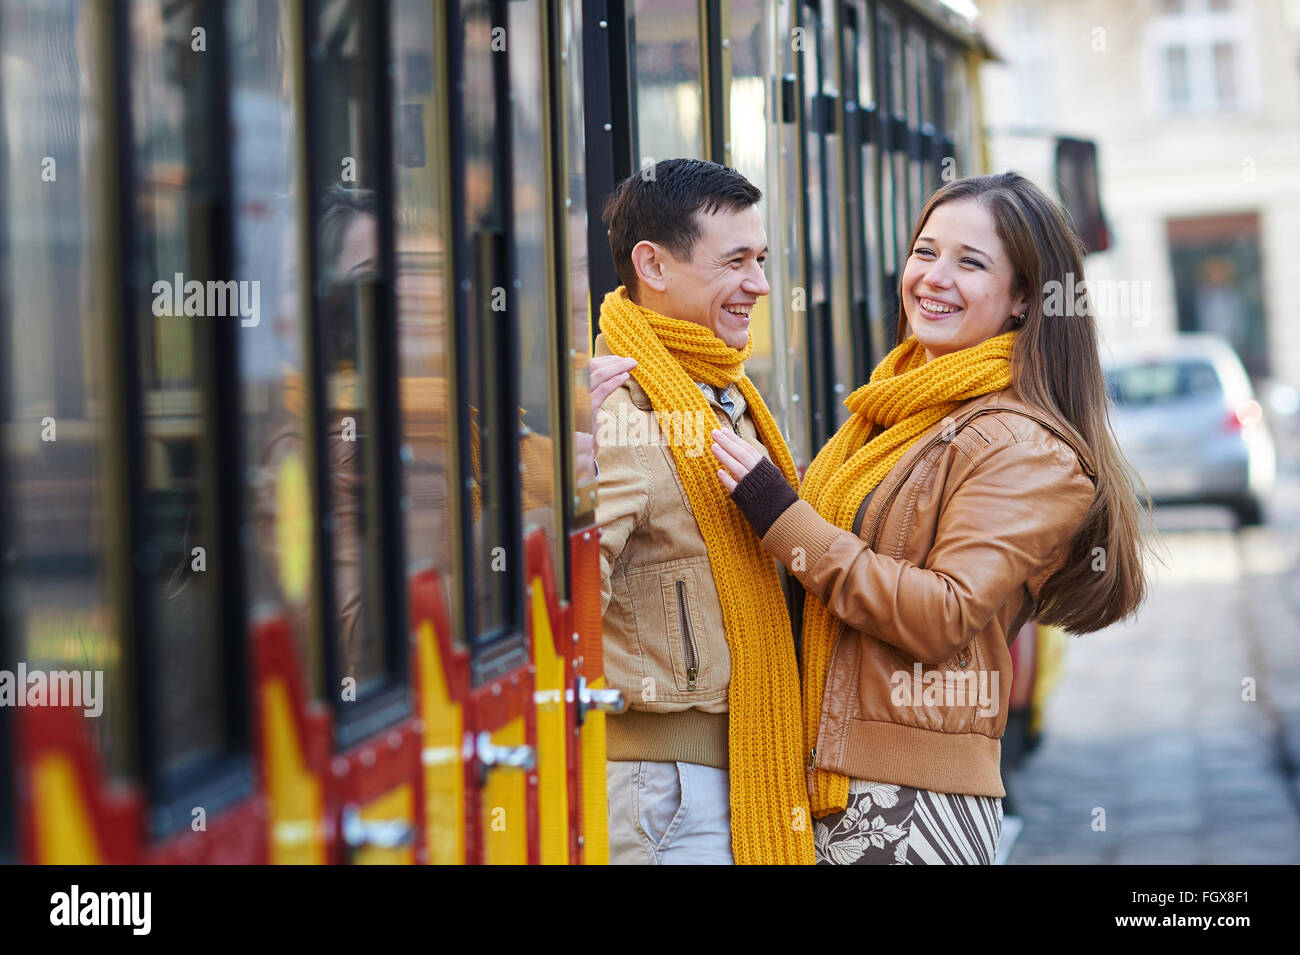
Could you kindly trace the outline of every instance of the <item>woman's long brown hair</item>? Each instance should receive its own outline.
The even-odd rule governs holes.
[[[910,240],[909,255],[933,209],[946,202],[976,200],[988,209],[1014,269],[1014,293],[1026,292],[1029,311],[1019,330],[1012,361],[1012,384],[1021,399],[1043,410],[1092,452],[1097,473],[1095,500],[1069,544],[1065,562],[1041,588],[1036,619],[1075,633],[1095,632],[1133,613],[1146,597],[1145,548],[1131,468],[1117,446],[1109,421],[1106,390],[1098,352],[1098,336],[1090,303],[1080,310],[1071,301],[1061,314],[1045,315],[1044,302],[1050,282],[1059,282],[1058,289],[1077,289],[1083,281],[1083,246],[1063,209],[1022,175],[1010,172],[955,180],[939,188],[926,203]],[[908,324],[900,293],[898,342],[908,334]]]

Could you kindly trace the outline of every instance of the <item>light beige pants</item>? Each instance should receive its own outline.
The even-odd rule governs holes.
[[[734,864],[731,841],[728,771],[684,762],[612,761],[607,763],[607,790],[609,809],[610,864]]]

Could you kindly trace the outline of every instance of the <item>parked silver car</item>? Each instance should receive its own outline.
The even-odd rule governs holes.
[[[1180,334],[1176,338],[1103,350],[1102,362],[1112,403],[1111,421],[1122,451],[1134,466],[1155,503],[1214,503],[1232,508],[1241,524],[1259,524],[1263,519],[1263,501],[1274,486],[1277,454],[1260,405],[1240,360],[1224,339],[1204,334]]]

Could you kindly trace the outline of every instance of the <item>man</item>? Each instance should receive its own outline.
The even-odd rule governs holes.
[[[677,158],[631,177],[618,186],[604,208],[615,266],[623,286],[604,299],[593,363],[593,403],[600,407],[597,446],[606,675],[630,703],[627,713],[609,717],[607,744],[612,863],[812,863],[813,857],[800,732],[798,679],[789,620],[776,567],[716,478],[709,433],[727,427],[778,465],[792,486],[798,482],[790,456],[770,414],[742,369],[751,349],[748,323],[756,302],[770,291],[763,272],[768,248],[756,188],[735,170],[699,160]]]

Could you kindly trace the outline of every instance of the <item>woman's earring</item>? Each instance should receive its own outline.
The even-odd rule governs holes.
[[[1013,318],[1017,327],[1023,325],[1027,318],[1027,308],[1017,316],[1013,316]]]

